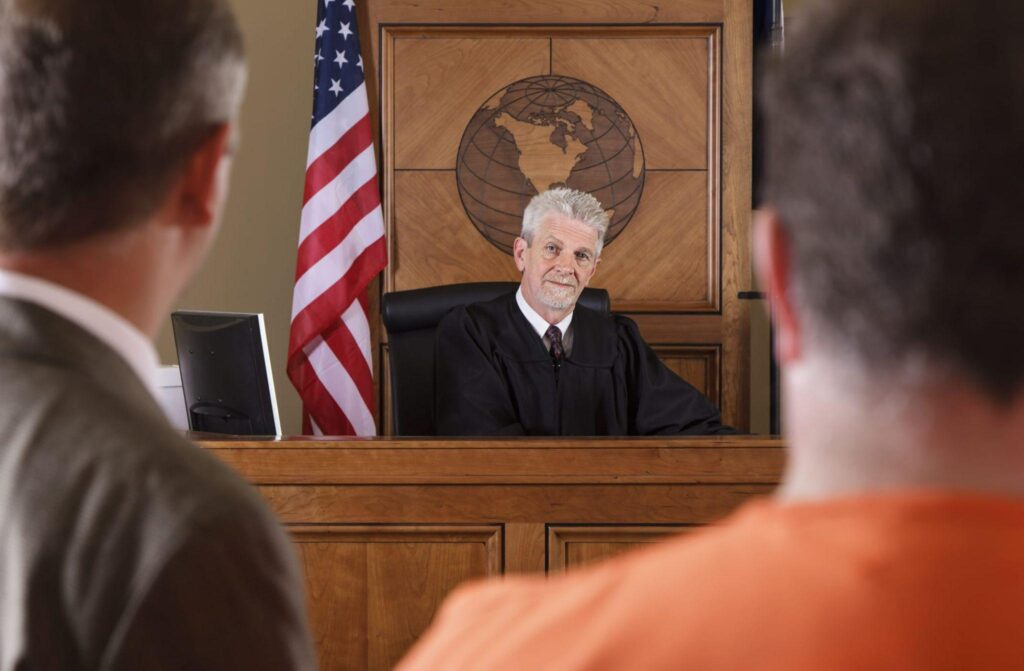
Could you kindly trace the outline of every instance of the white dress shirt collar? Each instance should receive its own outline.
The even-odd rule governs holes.
[[[544,338],[545,334],[550,326],[548,322],[533,309],[527,302],[523,295],[521,285],[516,294],[516,300],[519,307],[523,314],[531,325],[541,338]],[[566,317],[555,325],[561,332],[564,340],[573,318],[573,312],[570,312]]]
[[[95,301],[66,287],[39,278],[8,270],[0,269],[0,295],[33,303],[45,308],[76,324],[104,343],[122,357],[147,388],[155,399],[159,398],[157,373],[159,358],[151,340],[129,322],[115,312]]]

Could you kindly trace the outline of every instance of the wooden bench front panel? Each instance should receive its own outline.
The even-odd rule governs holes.
[[[426,628],[444,597],[457,585],[467,580],[508,573],[555,573],[573,569],[658,540],[668,534],[688,532],[722,518],[751,497],[768,494],[779,480],[784,452],[778,440],[748,437],[723,438],[531,439],[507,440],[449,439],[291,439],[279,441],[207,441],[202,444],[256,486],[291,534],[305,575],[309,614],[322,669],[390,669]]]

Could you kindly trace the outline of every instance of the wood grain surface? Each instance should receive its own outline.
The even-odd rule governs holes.
[[[778,440],[755,437],[689,438],[365,439],[286,438],[276,439],[232,438],[193,434],[201,445],[253,483],[292,534],[305,574],[309,612],[322,669],[388,669],[397,661],[429,623],[445,595],[462,581],[497,574],[557,571],[587,564],[654,541],[666,534],[716,522],[752,497],[769,494],[781,476],[785,450]]]
[[[697,28],[671,35],[652,37],[560,37],[552,40],[552,72],[584,80],[603,90],[622,105],[636,127],[642,141],[647,169],[709,169],[708,143],[717,121],[709,116],[710,96],[717,94],[717,86],[711,88],[712,54],[710,37],[714,28]]]
[[[616,311],[630,314],[647,311],[692,312],[716,311],[718,298],[712,292],[718,270],[717,251],[710,246],[717,237],[713,232],[718,220],[717,213],[712,216],[707,207],[707,172],[650,172],[646,175],[644,194],[636,214],[624,231],[603,252],[591,286],[607,288]]]
[[[545,37],[510,37],[497,32],[471,37],[436,37],[429,39],[395,36],[394,47],[393,85],[395,89],[393,122],[395,170],[418,169],[454,169],[461,136],[472,116],[489,96],[514,81],[549,71],[549,40]]]
[[[565,525],[550,525],[548,529],[548,574],[555,574],[578,568],[616,556],[632,550],[648,546],[670,535],[682,533],[699,527],[676,525],[573,526]]]

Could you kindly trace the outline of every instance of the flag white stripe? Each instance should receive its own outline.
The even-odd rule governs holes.
[[[365,88],[365,81],[353,91],[333,110],[313,127],[310,133],[307,160],[307,168],[326,151],[336,144],[339,139],[352,127],[368,114],[368,99]]]
[[[342,315],[342,320],[346,327],[352,335],[366,361],[369,370],[373,370],[370,348],[370,329],[366,313],[363,309],[362,305],[358,300],[354,300],[348,308]]]
[[[293,293],[292,320],[312,302],[341,279],[348,271],[363,251],[383,236],[383,223],[381,207],[379,205],[361,219],[343,240],[329,252],[316,261],[296,282]]]
[[[376,175],[376,162],[372,142],[332,180],[311,197],[302,209],[299,241],[300,245],[318,226],[337,212],[354,193]]]
[[[316,423],[312,416],[310,416],[309,419],[313,435],[316,436],[324,436],[323,432],[320,428]]]
[[[373,417],[362,397],[357,386],[346,369],[338,359],[331,348],[321,337],[317,336],[304,347],[304,351],[319,380],[352,425],[358,436],[375,435],[375,425]]]

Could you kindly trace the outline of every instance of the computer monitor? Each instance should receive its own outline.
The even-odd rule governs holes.
[[[175,311],[171,318],[190,430],[239,435],[281,435],[281,430],[263,316],[257,313],[224,313],[189,311]]]

